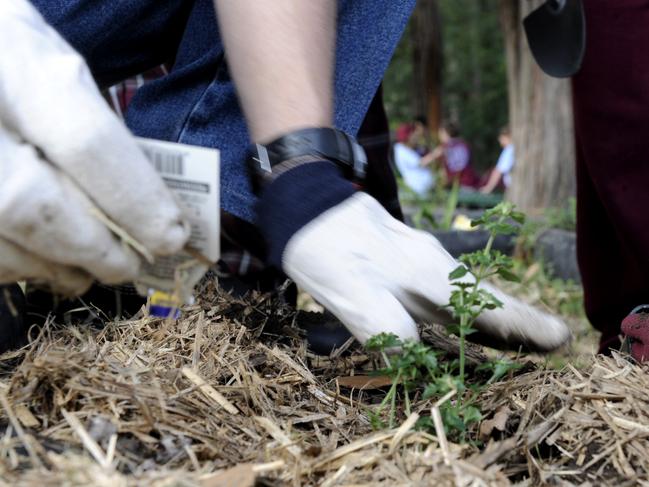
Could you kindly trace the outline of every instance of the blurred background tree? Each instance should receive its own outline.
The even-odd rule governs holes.
[[[509,122],[512,128],[517,161],[513,174],[513,182],[507,197],[528,213],[567,201],[575,192],[571,97],[569,81],[552,79],[542,73],[533,60],[522,27],[522,19],[544,0],[419,0],[408,28],[396,51],[384,81],[384,94],[387,112],[393,127],[420,115],[428,116],[433,134],[441,118],[459,123],[463,137],[472,145],[474,166],[483,173],[494,166],[500,151],[497,139],[500,128]]]
[[[409,32],[410,42],[412,46],[412,77],[414,97],[412,101],[414,113],[427,118],[431,132],[436,133],[442,120],[442,106],[441,101],[443,56],[440,11],[437,0],[419,1],[413,14]]]
[[[493,0],[419,0],[409,26],[395,54],[384,83],[386,108],[392,124],[408,121],[419,115],[426,115],[434,133],[439,119],[444,118],[459,123],[465,138],[472,144],[475,166],[482,169],[493,166],[500,150],[496,139],[500,128],[507,123],[508,113],[506,61],[498,8]]]
[[[576,192],[572,104],[570,80],[551,78],[543,73],[533,59],[524,34],[522,23],[524,17],[541,4],[543,0],[500,0],[502,23],[505,34],[508,65],[508,76],[510,105],[509,109],[516,155],[516,165],[512,175],[512,184],[505,196],[527,213],[540,213],[543,208],[565,205],[568,200]]]

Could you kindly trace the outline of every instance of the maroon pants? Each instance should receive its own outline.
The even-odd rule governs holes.
[[[577,161],[578,260],[583,280],[587,316],[595,328],[602,332],[602,351],[619,346],[617,339],[622,319],[637,305],[649,302],[649,0],[585,0],[588,35],[587,50],[582,68],[573,81]]]

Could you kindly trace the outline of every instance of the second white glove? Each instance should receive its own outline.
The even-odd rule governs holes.
[[[444,308],[448,303],[452,289],[447,276],[459,265],[432,235],[409,227],[391,217],[376,200],[364,193],[358,193],[313,220],[291,237],[283,253],[283,270],[300,286],[340,319],[361,343],[382,332],[394,333],[403,339],[418,339],[417,320],[447,324],[453,323],[450,316]],[[485,284],[485,287],[504,303],[504,308],[483,312],[475,326],[478,330],[500,342],[512,345],[523,345],[536,350],[549,351],[564,345],[572,337],[568,327],[560,319],[542,312]]]

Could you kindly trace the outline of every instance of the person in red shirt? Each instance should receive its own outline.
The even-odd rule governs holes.
[[[427,155],[422,158],[422,165],[426,166],[437,161],[441,161],[445,170],[448,184],[451,185],[457,178],[461,187],[475,188],[479,184],[479,180],[472,166],[471,159],[471,151],[468,143],[461,138],[459,127],[455,124],[451,122],[446,122],[440,128],[438,134],[440,145]]]

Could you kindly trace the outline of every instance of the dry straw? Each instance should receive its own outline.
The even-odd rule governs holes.
[[[374,390],[345,389],[335,380],[368,373],[374,359],[361,354],[323,359],[309,355],[296,335],[294,324],[300,317],[258,295],[245,300],[225,298],[208,285],[199,304],[184,311],[184,317],[177,322],[145,318],[110,324],[101,330],[47,326],[28,348],[1,357],[5,370],[0,387],[0,485],[188,486],[263,485],[378,485],[393,486],[456,485],[467,486],[554,483],[562,485],[633,485],[649,481],[649,378],[646,370],[620,357],[594,359],[588,368],[577,370],[569,366],[560,371],[532,370],[491,386],[478,401],[488,420],[498,414],[497,427],[482,428],[485,445],[460,445],[450,442],[436,420],[439,437],[413,429],[419,416],[429,415],[441,405],[415,399],[414,413],[396,430],[371,431],[366,410],[381,396]],[[454,344],[431,328],[424,335],[450,350]],[[469,357],[480,362],[481,352],[475,348]]]

